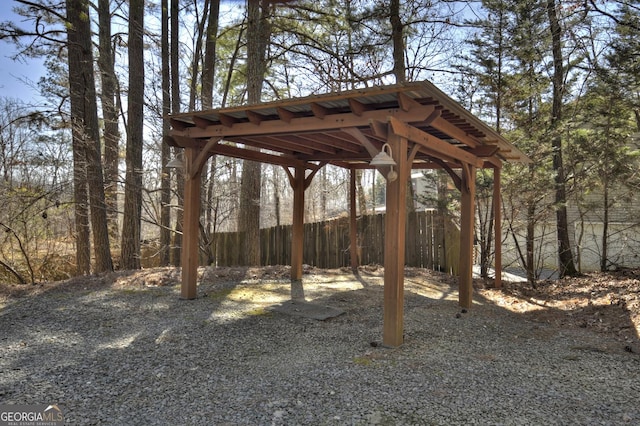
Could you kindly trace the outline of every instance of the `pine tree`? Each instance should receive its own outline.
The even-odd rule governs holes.
[[[143,38],[144,18],[144,0],[131,0],[129,6],[129,78],[128,107],[128,127],[126,153],[126,167],[125,196],[120,265],[122,269],[140,269],[140,262],[141,219],[142,197],[142,154],[143,148],[144,64],[143,56],[144,52]]]
[[[74,183],[76,190],[77,202],[82,210],[75,213],[83,238],[78,243],[79,273],[87,273],[86,252],[87,237],[82,229],[87,226],[83,205],[88,191],[95,260],[95,272],[101,272],[113,270],[109,241],[102,165],[100,153],[100,144],[93,62],[88,2],[81,0],[67,0],[67,27],[69,66],[69,78],[74,155]]]

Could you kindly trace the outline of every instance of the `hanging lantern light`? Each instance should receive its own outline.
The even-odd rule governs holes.
[[[165,166],[167,168],[180,169],[184,169],[184,163],[181,158],[176,157],[169,161]]]
[[[389,166],[390,170],[387,176],[387,181],[391,182],[396,180],[398,176],[393,167],[397,165],[395,161],[392,157],[392,150],[389,144],[385,143],[383,146],[381,151],[371,160],[370,165],[375,166]]]

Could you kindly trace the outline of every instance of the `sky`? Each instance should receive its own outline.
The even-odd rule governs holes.
[[[18,98],[28,103],[37,102],[39,95],[36,84],[40,77],[45,74],[45,70],[40,61],[31,60],[27,63],[14,61],[10,58],[15,54],[16,50],[13,44],[4,40],[0,40],[0,97]],[[17,5],[15,1],[11,0],[0,0],[0,22],[11,21],[20,23],[24,18],[13,13],[12,9]]]

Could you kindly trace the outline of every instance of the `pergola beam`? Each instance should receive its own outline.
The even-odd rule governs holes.
[[[266,163],[283,166],[305,166],[307,163],[294,157],[290,157],[283,155],[276,155],[257,151],[249,150],[225,144],[218,144],[211,148],[211,153],[215,154],[224,155],[230,157]]]
[[[430,124],[433,127],[443,132],[462,143],[474,148],[481,144],[478,139],[470,135],[451,123],[440,116],[433,120]]]
[[[394,109],[386,109],[363,111],[362,115],[358,116],[352,113],[328,114],[325,109],[321,111],[316,104],[311,104],[319,116],[292,118],[287,122],[280,120],[264,120],[259,126],[249,122],[239,122],[232,117],[223,114],[219,117],[225,117],[225,124],[212,125],[204,129],[196,127],[189,127],[179,130],[175,128],[171,131],[171,135],[184,136],[197,139],[215,137],[230,138],[236,136],[252,136],[259,135],[264,136],[272,134],[297,134],[311,131],[318,132],[334,130],[338,128],[353,127],[369,127],[370,120],[386,121],[388,116],[393,116],[401,122],[421,122],[427,119],[436,108],[432,105],[423,106],[406,111]]]
[[[389,116],[388,121],[394,133],[404,137],[412,142],[420,144],[427,150],[439,156],[456,160],[473,165],[477,167],[482,165],[481,161],[474,155],[462,149],[456,147],[444,141],[417,128],[402,122],[393,116]]]

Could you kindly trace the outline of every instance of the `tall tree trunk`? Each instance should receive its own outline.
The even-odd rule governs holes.
[[[577,275],[577,272],[573,257],[569,234],[566,202],[567,201],[565,175],[563,163],[561,131],[559,127],[562,119],[562,112],[564,89],[564,77],[565,71],[563,62],[562,43],[562,30],[559,23],[555,0],[547,0],[547,10],[551,32],[554,70],[553,77],[553,92],[551,126],[551,134],[553,153],[553,168],[555,172],[555,195],[559,266],[559,273],[560,277]]]
[[[171,86],[171,111],[173,114],[180,112],[181,102],[180,98],[179,47],[179,0],[170,0],[170,64]],[[181,266],[181,260],[182,235],[183,219],[183,208],[178,208],[176,212],[174,241],[172,253],[172,262],[174,266]],[[176,181],[176,188],[177,204],[182,207],[184,203],[184,180],[180,171],[174,174]],[[177,148],[173,150],[175,156],[181,155],[182,149]]]
[[[274,202],[274,210],[276,222],[276,226],[281,226],[281,201],[280,188],[279,175],[278,170],[274,167],[273,174],[273,180]]]
[[[204,56],[202,70],[201,97],[202,109],[211,109],[213,106],[213,91],[216,67],[215,69],[217,38],[220,0],[210,0],[209,4],[208,19],[205,36]],[[215,216],[213,213],[214,185],[216,162],[216,156],[211,157],[208,167],[205,165],[203,172],[210,171],[203,174],[208,180],[206,185],[202,186],[206,202],[202,204],[205,209],[206,225],[203,230],[205,235],[207,244],[206,251],[208,258],[208,264],[212,264],[215,260],[214,239],[214,231],[216,227],[214,222]]]
[[[391,37],[393,45],[393,73],[397,84],[406,82],[405,42],[404,41],[404,25],[402,22],[400,14],[400,0],[390,0],[390,15],[389,15],[392,33]],[[405,202],[408,214],[415,212],[414,193],[410,171],[408,182],[407,180],[406,198]]]
[[[320,172],[321,172],[320,189],[320,211],[322,221],[327,220],[327,202],[328,186],[328,182],[326,172],[326,167],[323,167]]]
[[[600,262],[600,268],[601,272],[607,272],[608,252],[608,239],[609,217],[609,210],[610,206],[609,201],[609,180],[605,175],[603,185],[604,185],[603,192],[603,208],[604,212],[603,221],[603,229],[601,237],[602,252]]]
[[[271,32],[268,15],[269,2],[267,0],[257,1],[249,0],[247,7],[248,24],[247,29],[247,97],[250,104],[259,102],[261,98],[262,87],[266,70],[265,55]],[[260,202],[261,180],[261,163],[249,161],[243,161],[242,178],[240,196],[239,230],[243,235],[243,244],[244,265],[260,265],[260,247],[259,243],[260,233]]]
[[[109,234],[112,239],[116,239],[118,235],[118,199],[117,195],[118,177],[119,149],[120,134],[118,124],[118,111],[116,107],[116,92],[118,88],[118,83],[114,68],[114,58],[111,40],[111,19],[110,0],[99,0],[98,4],[99,24],[99,54],[98,63],[101,75],[102,88],[101,99],[104,124],[104,164],[105,186],[105,200],[107,207],[107,215]]]
[[[73,161],[74,203],[74,216],[75,228],[77,275],[88,275],[91,271],[90,237],[89,220],[87,179],[86,168],[86,159],[81,144],[82,137],[80,133],[81,123],[76,122],[73,102],[71,107],[73,142],[72,141]],[[69,59],[69,68],[73,69],[72,62],[73,60],[70,54]]]
[[[83,88],[78,84],[81,80],[83,55],[77,23],[71,20],[80,15],[81,2],[68,0],[66,5],[69,24],[67,28],[68,48],[68,65],[70,88],[70,108],[72,137],[74,197],[74,215],[76,239],[76,258],[78,275],[88,275],[91,271],[91,256],[88,199],[87,172],[86,158],[83,143],[85,133],[84,128]]]
[[[89,202],[94,248],[95,265],[94,270],[98,272],[109,271],[113,269],[111,256],[107,223],[103,173],[100,153],[99,126],[97,114],[95,83],[93,71],[93,60],[90,22],[87,18],[89,14],[88,3],[81,0],[67,0],[67,29],[68,43],[70,95],[73,131],[74,148],[82,152],[85,161],[86,181],[89,191]],[[80,195],[80,202],[84,202],[84,196]],[[85,191],[78,187],[78,194]],[[76,185],[80,183],[74,179]]]
[[[171,185],[170,170],[165,167],[170,160],[171,150],[168,141],[170,126],[168,120],[163,120],[163,141],[161,147],[161,163],[163,170],[161,177],[161,195],[160,242],[161,246],[160,253],[160,266],[168,266],[170,262],[170,252],[171,234],[170,229],[171,211],[170,207],[171,199]],[[169,21],[168,0],[162,0],[161,5],[161,41],[162,111],[164,117],[171,112],[170,84],[169,31]]]
[[[536,210],[536,203],[529,199],[527,202],[526,243],[526,255],[524,264],[528,283],[532,285],[535,289],[536,283],[536,269],[534,249],[535,235],[535,226],[536,222],[535,218]]]
[[[393,53],[393,73],[397,83],[401,83],[405,82],[406,78],[405,51],[403,28],[400,15],[400,0],[390,0],[390,21],[392,33]]]
[[[121,252],[121,269],[140,269],[140,261],[141,217],[142,193],[142,164],[143,130],[144,80],[144,56],[143,35],[144,0],[131,0],[129,6],[129,52],[128,56],[129,64],[128,126],[126,157],[125,200]]]
[[[203,34],[205,33],[205,27],[209,10],[209,0],[205,0],[203,16],[198,23],[198,27],[197,32],[194,37],[196,41],[191,68],[191,74],[189,96],[188,110],[191,111],[195,110],[196,106],[196,101],[199,83],[202,81],[199,78],[200,61],[202,56]],[[194,5],[197,7],[197,3]],[[197,9],[195,14],[197,15]]]
[[[202,74],[202,105],[203,109],[210,109],[213,105],[213,91],[215,75],[216,48],[217,40],[220,0],[210,0],[209,18],[207,26],[206,36],[205,51]]]
[[[365,190],[362,183],[363,175],[364,171],[360,169],[355,170],[356,189],[359,213],[363,215],[367,214],[368,209],[367,207]],[[374,187],[372,199],[373,198],[372,209],[375,214],[376,201],[375,186],[375,175],[374,177]]]

